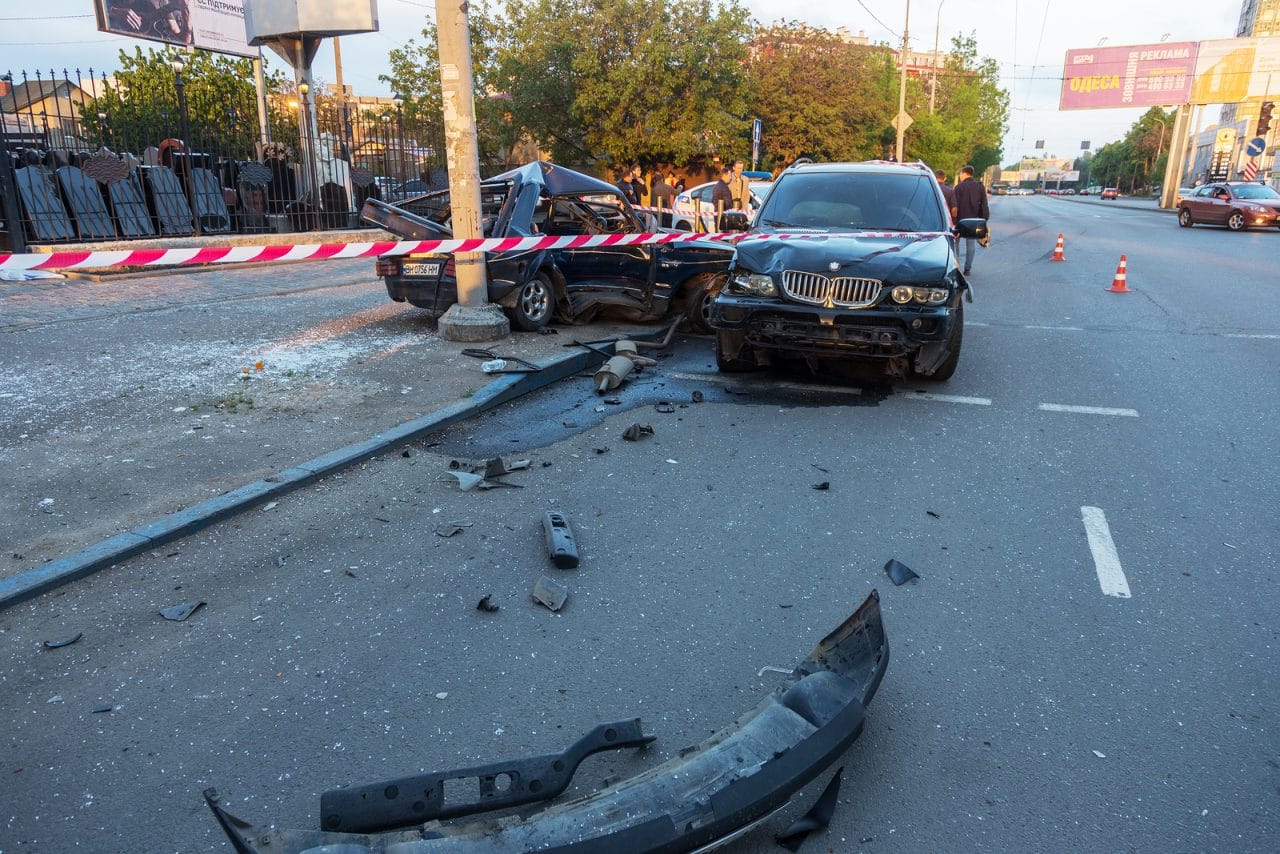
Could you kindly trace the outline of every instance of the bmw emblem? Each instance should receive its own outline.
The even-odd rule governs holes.
[[[838,261],[833,261],[828,264],[830,272],[835,272],[839,270],[841,265]]]

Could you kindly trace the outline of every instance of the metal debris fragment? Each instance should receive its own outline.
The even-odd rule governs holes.
[[[909,568],[895,559],[891,559],[884,565],[884,569],[895,586],[900,586],[909,581],[920,578],[917,574]]]
[[[828,491],[830,487],[830,481],[823,481],[812,486],[813,490],[824,491]]]
[[[574,535],[567,518],[559,512],[550,511],[544,514],[543,522],[548,552],[555,565],[562,570],[576,568],[580,561]]]
[[[627,441],[634,442],[639,441],[642,437],[654,435],[654,429],[649,425],[643,425],[636,423],[626,428],[622,434],[622,438]]]
[[[197,610],[206,604],[203,600],[191,603],[184,603],[159,610],[160,615],[167,620],[180,622],[186,620]]]
[[[563,607],[568,595],[567,587],[545,575],[540,577],[533,590],[532,597],[535,602],[543,605],[553,611],[558,611]]]
[[[669,402],[665,401],[661,401],[655,405],[655,411],[659,413],[666,414],[675,413],[675,407]]]
[[[838,799],[843,768],[841,767],[835,773],[829,783],[810,810],[786,829],[775,840],[779,845],[792,852],[797,852],[807,837],[812,833],[827,828],[833,815]]]
[[[702,391],[696,389],[691,392],[691,401],[694,403],[700,403],[704,401],[704,395]]]
[[[500,606],[491,601],[491,594],[487,594],[479,600],[476,606],[476,609],[483,612],[490,613],[496,612],[500,610]]]
[[[83,632],[79,632],[73,636],[62,640],[54,641],[43,641],[43,646],[47,649],[54,649],[68,646],[77,642],[83,637]]]

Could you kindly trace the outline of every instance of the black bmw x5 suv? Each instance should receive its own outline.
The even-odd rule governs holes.
[[[953,226],[932,171],[923,165],[877,161],[860,163],[800,163],[781,173],[757,214],[746,238],[738,244],[728,273],[710,307],[709,322],[716,332],[716,361],[722,372],[749,370],[783,356],[803,357],[812,363],[840,359],[879,362],[891,377],[919,376],[946,381],[956,372],[963,336],[963,298],[972,301],[972,290],[959,268],[955,237],[984,237],[986,220],[966,219]],[[805,235],[798,239],[751,239],[774,234]]]

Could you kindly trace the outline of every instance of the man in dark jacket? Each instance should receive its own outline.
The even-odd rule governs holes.
[[[671,223],[671,210],[675,194],[673,187],[667,183],[661,170],[655,170],[652,174],[652,185],[650,191],[651,204],[659,209],[659,225],[669,227]]]
[[[953,224],[956,218],[956,211],[955,188],[947,180],[947,174],[945,170],[939,169],[935,171],[935,176],[944,197],[950,218]]]
[[[632,205],[639,205],[644,185],[640,178],[641,170],[638,164],[631,164],[622,175],[616,186]]]
[[[732,177],[732,169],[727,166],[721,169],[718,181],[713,185],[711,193],[711,203],[716,211],[716,231],[722,230],[720,215],[726,210],[733,210],[734,202],[729,182]]]
[[[976,218],[989,219],[989,210],[985,188],[974,177],[974,166],[966,165],[960,171],[960,181],[954,189],[957,221],[968,218]],[[971,274],[977,239],[967,237],[964,241],[964,257],[963,270],[966,275]]]

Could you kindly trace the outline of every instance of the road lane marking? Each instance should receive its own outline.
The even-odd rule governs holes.
[[[1065,326],[1031,325],[1027,325],[1022,328],[1030,330],[1068,331],[1085,331],[1083,327]]]
[[[985,322],[971,321],[966,321],[966,326],[973,327],[989,327],[991,324]]]
[[[957,396],[926,393],[915,393],[907,396],[911,399],[974,405],[988,406],[992,405],[992,400],[988,398],[970,397]]]
[[[1043,411],[1062,412],[1081,414],[1088,414],[1130,417],[1139,417],[1137,410],[1125,408],[1112,408],[1041,403],[1038,408]]]
[[[1082,519],[1092,554],[1099,583],[1103,594],[1120,598],[1131,598],[1131,593],[1118,556],[1103,510],[1097,507],[1081,506]]]
[[[1223,337],[1233,338],[1250,339],[1260,339],[1275,340],[1280,339],[1280,334],[1227,334]]]

